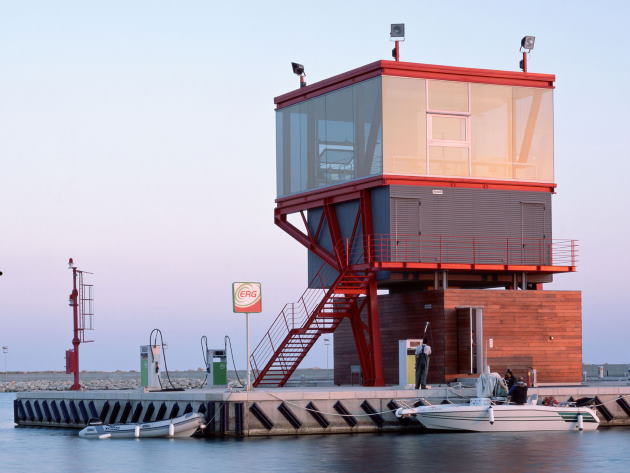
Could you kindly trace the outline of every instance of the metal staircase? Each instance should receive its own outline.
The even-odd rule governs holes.
[[[267,332],[252,353],[250,360],[252,371],[255,377],[254,386],[284,386],[321,334],[334,332],[344,318],[361,312],[366,297],[368,284],[373,276],[370,272],[353,270],[346,268],[339,273],[329,265],[324,264],[297,302],[286,304]]]

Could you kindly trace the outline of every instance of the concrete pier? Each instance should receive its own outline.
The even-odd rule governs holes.
[[[418,391],[394,387],[380,388],[350,387],[302,388],[281,388],[258,390],[248,392],[213,389],[173,392],[111,391],[59,392],[47,391],[18,393],[14,405],[14,420],[17,425],[60,428],[83,428],[92,417],[107,423],[143,423],[176,417],[187,412],[205,413],[207,425],[205,436],[251,436],[343,433],[421,431],[418,421],[399,420],[392,411],[403,405],[413,405],[421,399],[432,404],[444,402],[465,402],[477,392],[474,388],[457,389],[441,386]],[[529,394],[538,394],[540,401],[549,395],[560,401],[593,398],[597,404],[605,404],[598,409],[602,426],[630,425],[630,386],[564,386],[529,388]],[[621,395],[627,402],[617,400]]]

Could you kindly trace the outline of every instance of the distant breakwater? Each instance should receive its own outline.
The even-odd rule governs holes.
[[[0,392],[17,392],[40,391],[62,391],[69,390],[73,381],[49,379],[41,379],[43,380],[20,381],[0,382]],[[91,379],[81,382],[83,390],[117,390],[138,389],[140,386],[139,379],[117,379],[107,378],[105,379]],[[202,379],[180,378],[176,378],[172,380],[173,387],[178,388],[189,389],[200,388]],[[163,380],[163,386],[168,387],[172,387],[167,380]]]
[[[56,391],[70,390],[73,380],[72,376],[60,371],[53,371],[49,372],[9,372],[7,376],[0,374],[0,392]],[[81,373],[80,380],[83,390],[89,391],[98,390],[131,390],[140,388],[140,373],[136,371],[119,371],[107,372],[87,371]],[[163,371],[160,376],[163,388],[197,389],[201,388],[204,381],[205,374],[204,370],[190,370],[186,371],[169,371],[170,382]],[[332,385],[332,370],[318,369],[303,369],[297,371],[287,385],[318,386]],[[238,380],[235,371],[228,371],[228,381],[232,384],[238,384],[240,379],[243,383],[246,378],[245,370],[238,370]]]

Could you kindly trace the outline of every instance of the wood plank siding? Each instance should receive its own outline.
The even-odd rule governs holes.
[[[493,371],[503,372],[510,367],[517,376],[526,377],[529,367],[537,370],[539,383],[577,382],[581,380],[582,352],[581,291],[535,291],[448,289],[446,290],[396,293],[378,296],[381,328],[381,339],[385,384],[398,384],[398,340],[421,337],[426,320],[431,323],[429,342],[433,348],[428,379],[428,383],[441,383],[471,374],[459,372],[465,364],[466,348],[462,336],[462,327],[458,326],[457,307],[470,306],[483,308],[483,334],[485,340],[493,339],[493,348],[487,348],[487,361]],[[346,319],[334,333],[335,384],[350,384],[350,366],[359,364],[349,323]]]

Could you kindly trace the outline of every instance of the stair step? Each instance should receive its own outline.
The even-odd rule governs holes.
[[[357,310],[358,304],[368,293],[368,287],[372,280],[372,275],[361,272],[349,272],[342,275],[333,288],[323,288],[328,293],[318,302],[313,298],[307,304],[310,308],[306,319],[298,322],[302,327],[290,329],[284,337],[280,336],[272,343],[283,344],[281,349],[275,351],[267,362],[267,369],[264,374],[257,377],[257,386],[282,386],[292,374],[322,334],[333,333],[343,320],[353,314]]]

